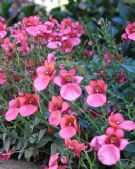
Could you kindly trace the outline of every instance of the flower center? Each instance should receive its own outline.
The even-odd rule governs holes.
[[[118,147],[120,146],[120,141],[118,137],[114,135],[110,136],[109,136],[106,142],[108,144],[112,144]]]
[[[72,77],[69,75],[67,75],[64,79],[65,82],[67,83],[71,83],[72,81]]]
[[[47,75],[51,76],[53,73],[54,69],[50,67],[47,67],[45,71],[45,75]]]
[[[98,86],[96,86],[94,90],[96,94],[97,93],[102,93],[102,89]]]

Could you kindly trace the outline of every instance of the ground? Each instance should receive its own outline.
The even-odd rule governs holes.
[[[9,161],[1,161],[0,159],[0,169],[43,169],[43,166],[36,165],[33,163],[21,161],[7,160]]]

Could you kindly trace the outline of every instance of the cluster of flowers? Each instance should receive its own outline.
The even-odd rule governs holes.
[[[103,164],[108,165],[113,165],[117,163],[120,159],[120,151],[125,149],[125,147],[129,144],[128,140],[124,138],[124,131],[122,130],[129,131],[134,130],[135,128],[135,123],[129,120],[125,120],[123,116],[119,113],[113,113],[109,116],[108,121],[108,122],[110,126],[106,129],[106,133],[103,135],[94,137],[91,142],[90,144],[91,148],[91,150],[96,150],[97,152],[98,158]]]
[[[71,18],[63,19],[59,24],[57,20],[52,18],[50,16],[49,21],[41,22],[39,16],[32,16],[28,18],[23,18],[22,22],[17,23],[13,25],[14,26],[9,28],[9,36],[7,37],[2,41],[2,40],[6,35],[7,34],[6,30],[6,26],[4,22],[0,21],[0,40],[2,44],[2,48],[4,52],[8,57],[12,57],[15,52],[19,52],[23,55],[29,54],[32,48],[39,42],[40,42],[41,46],[46,46],[51,49],[55,50],[59,48],[59,50],[65,53],[70,52],[73,50],[74,46],[78,45],[80,42],[80,36],[84,33],[84,29],[82,25],[78,22],[73,22]]]
[[[42,66],[37,67],[36,71],[36,75],[33,79],[33,87],[34,91],[44,91],[52,83],[56,85],[60,88],[60,95],[51,97],[53,98],[48,104],[48,108],[50,113],[48,119],[50,124],[55,127],[59,126],[60,131],[59,132],[60,137],[65,140],[65,145],[68,149],[72,150],[77,157],[80,158],[80,152],[86,149],[85,143],[79,143],[77,139],[72,139],[78,132],[80,135],[80,130],[78,122],[78,118],[76,113],[72,111],[70,104],[66,101],[74,101],[79,98],[82,94],[82,89],[79,84],[83,81],[84,77],[78,76],[75,68],[73,68],[66,70],[64,66],[60,68],[59,73],[57,76],[56,65],[56,58],[54,53],[49,53],[47,58]],[[10,32],[11,36],[6,38],[2,41],[2,48],[6,56],[11,57],[15,51],[22,52],[23,55],[30,53],[31,48],[29,45],[29,41],[33,41],[32,45],[37,44],[38,39],[44,47],[44,45],[51,49],[58,49],[65,53],[72,51],[73,47],[80,43],[80,37],[84,32],[83,26],[78,23],[80,22],[74,22],[70,19],[63,19],[59,25],[58,21],[50,17],[50,20],[43,23],[41,22],[39,16],[34,16],[23,19],[22,23],[18,23],[10,28]],[[124,149],[129,142],[124,137],[124,130],[129,131],[135,129],[135,123],[131,121],[124,120],[123,116],[119,113],[112,113],[108,120],[110,126],[106,130],[106,134],[93,138],[90,144],[92,150],[96,150],[99,159],[103,164],[108,165],[112,165],[116,163],[120,160],[120,151]],[[27,117],[37,112],[39,107],[40,98],[39,98],[38,94],[29,94],[24,93],[9,102],[9,108],[5,115],[5,120],[10,121],[15,120],[19,114],[23,117]],[[96,107],[100,107],[104,105],[107,101],[106,93],[107,91],[107,84],[100,77],[100,80],[90,80],[89,83],[85,88],[88,95],[84,100],[86,101],[89,106]],[[68,164],[68,160],[66,157],[60,158],[60,154],[58,153],[52,155],[49,162],[49,167],[45,167],[45,169],[57,168],[59,169],[66,168]],[[0,84],[3,84],[7,81],[6,76],[6,72],[2,69],[0,69]],[[6,30],[5,24],[1,22],[3,26],[0,30],[0,34],[2,34],[1,39],[6,36],[6,31],[4,35],[4,31]],[[105,59],[109,62],[107,53]],[[58,161],[59,157],[60,159],[61,163],[59,166]],[[9,38],[13,37],[13,41]]]

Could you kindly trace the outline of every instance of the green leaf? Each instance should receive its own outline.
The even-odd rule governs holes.
[[[41,129],[43,130],[40,130],[38,137],[38,142],[42,139],[46,131],[46,129]]]
[[[125,151],[132,153],[135,153],[135,143],[131,143],[130,145],[129,143],[125,149]]]
[[[24,154],[25,158],[29,161],[33,154],[33,147],[29,147],[25,152]]]

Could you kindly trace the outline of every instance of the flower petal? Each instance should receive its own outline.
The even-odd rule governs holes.
[[[15,120],[19,112],[19,109],[17,108],[14,108],[10,109],[6,112],[5,117],[6,120],[9,121]]]
[[[80,76],[75,76],[74,78],[74,82],[80,84],[81,82],[84,78]]]
[[[104,145],[99,149],[98,154],[98,159],[105,165],[110,165],[108,166],[116,164],[120,159],[120,150],[115,146],[111,144],[107,144],[109,145]]]
[[[64,139],[68,139],[72,137],[76,134],[76,129],[74,127],[70,126],[68,127],[62,128],[59,133],[60,137]]]
[[[30,116],[30,115],[35,113],[36,112],[38,107],[33,105],[24,105],[20,107],[19,111],[21,116],[25,117]]]
[[[127,139],[121,139],[120,141],[120,145],[119,149],[122,150],[124,150],[129,143]]]
[[[49,76],[45,76],[43,77],[38,77],[34,80],[34,84],[35,90],[40,91],[44,90],[44,88],[45,90],[48,85],[50,80]]]
[[[120,128],[127,131],[135,130],[135,122],[128,120],[126,120],[120,124]]]
[[[61,112],[59,111],[55,111],[51,113],[49,117],[49,122],[52,126],[57,127],[55,126],[59,125],[61,117]]]
[[[100,93],[96,94],[92,94],[87,97],[87,103],[91,106],[95,107],[99,107],[103,106],[106,102],[106,95],[102,94],[98,94]]]
[[[58,76],[59,77],[55,77],[54,79],[54,83],[60,87],[62,87],[62,78]]]
[[[80,97],[80,96],[82,92],[82,91],[79,85],[75,83],[69,83],[67,84],[62,86],[60,92],[61,96],[65,99],[69,101],[73,101]]]

